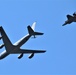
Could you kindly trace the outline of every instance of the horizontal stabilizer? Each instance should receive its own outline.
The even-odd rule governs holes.
[[[34,36],[35,38],[35,35],[42,35],[44,34],[40,32],[36,32],[34,31],[35,29],[36,22],[34,22],[32,26],[33,27],[27,26],[28,32],[29,34]]]
[[[34,35],[43,35],[45,33],[38,32],[34,32]]]

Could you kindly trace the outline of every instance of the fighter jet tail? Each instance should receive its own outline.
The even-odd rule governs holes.
[[[29,34],[34,36],[34,39],[36,35],[42,35],[44,34],[40,32],[36,32],[34,31],[35,29],[36,22],[34,22],[31,28],[30,26],[26,27],[28,28],[28,32]]]

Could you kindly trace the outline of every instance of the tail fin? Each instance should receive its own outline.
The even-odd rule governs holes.
[[[35,32],[35,30],[36,22],[34,22],[31,27]]]
[[[32,25],[32,27],[28,26],[27,29],[28,27],[28,32],[29,34],[34,36],[35,39],[35,35],[43,35],[43,33],[39,32],[35,32],[35,30],[34,32],[36,23],[35,21]]]

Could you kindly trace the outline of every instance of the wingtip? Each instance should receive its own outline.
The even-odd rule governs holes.
[[[46,50],[45,50],[42,52],[46,52]]]
[[[46,51],[47,50],[43,51],[46,52]]]
[[[44,33],[41,34],[44,35]]]

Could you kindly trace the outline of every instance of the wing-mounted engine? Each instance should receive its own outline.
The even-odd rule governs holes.
[[[34,53],[31,53],[28,58],[31,59],[34,55]]]
[[[23,53],[21,53],[18,57],[18,59],[21,59],[23,57]]]
[[[0,47],[0,49],[4,47],[4,44],[1,44]]]
[[[30,38],[34,38],[33,39],[37,37],[34,35]]]

